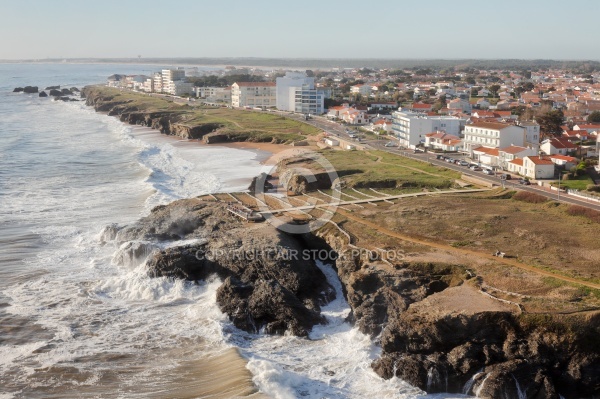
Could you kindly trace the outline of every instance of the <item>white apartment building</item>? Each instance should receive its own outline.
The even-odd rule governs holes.
[[[154,73],[153,78],[153,89],[152,87],[153,92],[155,92],[159,93],[163,92],[162,75],[160,72],[156,72],[158,73]]]
[[[540,125],[534,121],[524,121],[517,124],[525,129],[525,139],[526,145],[531,147],[535,149],[536,151],[539,150],[540,142]]]
[[[314,89],[315,85],[315,81],[314,77],[307,77],[305,73],[299,72],[286,72],[285,76],[276,78],[276,105],[277,109],[287,111],[295,111],[295,89],[305,87],[309,89]]]
[[[177,96],[188,95],[192,93],[193,91],[193,84],[188,82],[184,82],[183,80],[178,80],[180,81],[172,81],[169,86],[167,90],[167,92],[173,95]]]
[[[210,102],[222,102],[230,104],[231,102],[231,87],[195,87],[195,93],[196,97],[205,99]]]
[[[233,107],[264,107],[268,108],[276,106],[276,84],[273,82],[235,82],[231,88],[231,102]]]
[[[294,93],[294,112],[302,113],[304,114],[319,115],[324,113],[324,100],[325,96],[322,91],[306,85],[301,87],[291,88],[290,91]]]
[[[422,113],[406,110],[393,112],[392,116],[393,120],[392,127],[393,134],[399,139],[399,145],[408,148],[414,148],[421,143],[425,143],[426,135],[433,132],[444,132],[456,136],[460,136],[462,128],[466,125],[466,119],[450,116],[428,116]]]
[[[509,124],[497,122],[477,122],[470,125],[466,125],[464,130],[463,147],[469,154],[473,155],[473,149],[482,146],[494,148],[500,148],[507,147],[512,145],[525,147],[525,129],[521,127]]]

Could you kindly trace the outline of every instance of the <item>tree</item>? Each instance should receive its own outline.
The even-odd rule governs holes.
[[[593,111],[587,118],[587,122],[592,123],[600,123],[600,111]]]
[[[564,122],[564,115],[562,110],[551,110],[535,118],[540,127],[541,132],[548,134],[558,134],[562,131],[561,126]]]
[[[306,76],[309,77],[314,77],[315,75],[314,71],[309,69],[305,71]]]
[[[498,91],[501,87],[500,85],[495,84],[488,87],[489,89],[492,93],[494,97],[497,95]]]

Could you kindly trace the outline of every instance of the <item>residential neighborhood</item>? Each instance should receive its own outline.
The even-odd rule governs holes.
[[[182,68],[164,69],[149,76],[112,75],[107,81],[108,85],[142,92],[176,96],[191,102],[259,111],[278,111],[331,121],[352,130],[351,140],[383,139],[388,141],[387,147],[448,155],[492,173],[508,173],[552,185],[556,179],[580,177],[587,172],[598,171],[598,135],[600,131],[600,74],[565,70],[479,70],[472,68],[447,70],[419,69],[334,68],[326,70],[299,70],[265,69],[229,66],[224,69],[199,72],[198,68]],[[341,149],[355,149],[354,145],[339,138],[322,139],[325,146]]]

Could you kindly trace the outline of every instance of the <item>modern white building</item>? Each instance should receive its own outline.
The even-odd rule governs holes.
[[[295,105],[295,92],[296,88],[308,87],[310,89],[314,89],[315,81],[314,77],[307,77],[305,73],[301,72],[286,72],[285,76],[276,78],[276,106],[278,110],[294,111]]]
[[[232,85],[231,92],[231,102],[234,107],[261,107],[268,108],[276,106],[276,83],[272,82],[237,82]]]
[[[463,142],[464,150],[473,156],[473,149],[483,146],[494,148],[500,148],[507,147],[512,145],[525,147],[525,129],[521,127],[509,124],[497,122],[477,122],[465,126]]]
[[[422,113],[406,110],[393,112],[392,116],[393,120],[392,127],[393,134],[399,139],[399,145],[408,148],[414,148],[420,144],[425,143],[426,135],[433,132],[444,132],[456,136],[460,136],[462,128],[465,127],[466,119],[450,116],[428,116]]]
[[[294,107],[293,111],[299,113],[315,115],[319,115],[324,113],[324,93],[321,91],[314,88],[314,86],[311,88],[308,84],[301,87],[290,88],[290,93],[294,93]]]

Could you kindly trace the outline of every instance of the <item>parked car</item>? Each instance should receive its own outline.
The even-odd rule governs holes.
[[[519,184],[526,185],[530,185],[530,181],[528,179],[524,179],[522,178],[518,180]]]
[[[509,174],[505,173],[501,175],[500,178],[504,180],[511,180],[511,175]]]
[[[395,143],[393,142],[388,142],[383,146],[387,147],[391,147],[395,146]]]
[[[456,159],[454,161],[455,164],[459,165],[461,161],[462,160]]]
[[[482,169],[482,168],[476,165],[474,165],[470,167],[471,170],[476,171],[481,171]]]
[[[483,170],[483,173],[487,175],[494,175],[494,171],[490,169],[487,169],[487,168]]]
[[[469,163],[463,160],[462,159],[459,163],[460,166],[468,166],[469,164]]]
[[[353,139],[357,137],[356,136],[355,134],[349,134],[349,137]]]
[[[454,161],[454,159],[452,158],[448,158],[447,157],[446,162],[451,163],[455,162]]]

